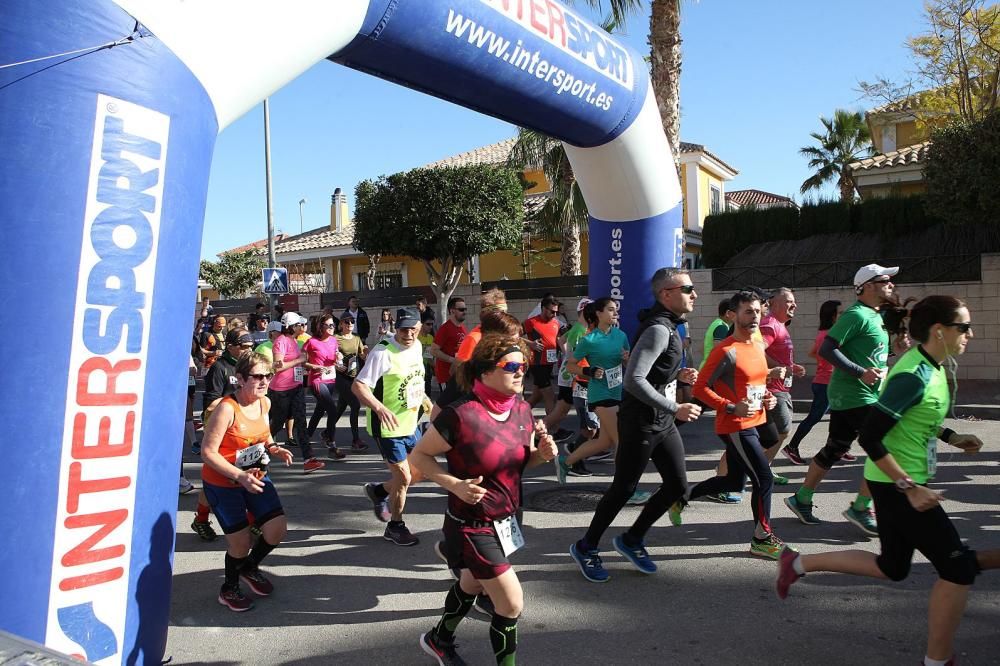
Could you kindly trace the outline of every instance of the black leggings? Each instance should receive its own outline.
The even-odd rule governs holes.
[[[335,426],[347,408],[352,408],[349,419],[353,442],[360,440],[358,423],[361,407],[360,401],[353,393],[352,388],[354,379],[338,372],[335,385],[339,396],[338,403],[334,412],[328,415],[328,427],[332,437]]]
[[[773,475],[756,429],[751,428],[734,433],[717,435],[726,444],[727,474],[710,478],[696,485],[691,491],[689,499],[726,492],[741,492],[748,474],[752,485],[751,505],[755,524],[755,535],[759,538],[771,533],[770,518]]]
[[[288,432],[288,436],[293,438],[299,446],[304,460],[312,458],[312,449],[306,428],[305,393],[303,387],[299,385],[289,390],[283,391],[268,390],[268,396],[271,401],[271,407],[269,412],[270,430],[272,438],[285,427],[287,419],[294,418],[294,435]]]
[[[628,531],[630,536],[641,541],[646,533],[674,502],[683,497],[687,490],[687,480],[683,442],[674,422],[670,422],[665,429],[653,432],[645,432],[625,422],[619,417],[619,444],[616,455],[616,465],[614,479],[599,503],[584,539],[589,546],[596,549],[604,533],[634,493],[648,462],[652,460],[662,480],[661,486],[649,499],[633,525]]]
[[[324,436],[327,441],[332,443],[334,439],[334,430],[336,421],[332,417],[337,413],[339,398],[336,392],[336,384],[318,383],[310,385],[310,391],[316,400],[316,406],[308,424],[307,437],[311,440],[323,415],[327,415],[327,423],[324,429]]]

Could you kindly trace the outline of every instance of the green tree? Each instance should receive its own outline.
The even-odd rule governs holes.
[[[232,252],[221,254],[218,262],[203,260],[200,265],[199,277],[214,286],[224,297],[239,297],[254,292],[260,291],[262,276],[262,270],[266,265],[264,257],[257,248],[239,252]]]
[[[473,165],[460,167],[423,168],[360,182],[355,189],[354,248],[367,255],[394,255],[411,257],[422,262],[442,310],[459,282],[468,261],[475,256],[517,246],[521,238],[523,223],[523,188],[514,170],[486,165]]]
[[[803,194],[811,190],[820,188],[828,182],[836,180],[842,202],[853,201],[855,184],[848,165],[871,154],[871,138],[869,129],[861,113],[837,109],[832,119],[819,117],[825,132],[809,134],[819,145],[800,148],[799,153],[809,159],[808,167],[816,171],[803,183],[799,191]]]
[[[997,185],[1000,174],[1000,109],[981,121],[970,123],[957,122],[934,131],[925,173],[927,183],[926,206],[929,212],[955,225],[986,224],[998,225],[998,212],[1000,208],[1000,190]]]
[[[516,142],[508,159],[508,163],[515,171],[540,167],[551,188],[548,198],[534,221],[536,230],[544,236],[561,239],[560,275],[567,276],[582,274],[581,237],[588,221],[587,206],[562,143],[537,131],[520,128]]]
[[[885,102],[911,99],[910,109],[922,124],[932,124],[943,115],[957,116],[967,123],[981,120],[998,108],[1000,101],[1000,4],[986,5],[984,0],[928,0],[924,5],[927,30],[906,40],[914,64],[915,76],[901,84],[881,77],[873,82],[860,82],[860,91],[870,98]]]

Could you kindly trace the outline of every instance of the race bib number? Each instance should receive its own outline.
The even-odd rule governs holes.
[[[320,373],[321,379],[326,380],[331,380],[335,379],[335,369],[332,367],[323,367]]]
[[[352,356],[350,360],[347,365],[347,374],[352,377],[356,376],[358,369],[358,360],[356,356]]]
[[[303,365],[298,365],[293,368],[293,374],[295,382],[302,382],[304,376],[303,369]]]
[[[406,405],[407,409],[416,409],[421,406],[424,398],[424,388],[421,383],[415,379],[407,383],[406,392]]]
[[[194,375],[189,375],[188,380],[188,386],[195,386],[196,384],[196,379]]]
[[[677,381],[675,380],[664,386],[663,391],[664,396],[669,400],[676,403],[676,399]]]
[[[241,469],[249,469],[257,466],[260,464],[266,464],[270,460],[263,460],[267,457],[263,443],[258,443],[237,451],[234,465]]]
[[[557,353],[557,349],[546,349],[545,352],[546,363],[556,363],[558,359]]]
[[[927,448],[927,472],[929,477],[933,477],[936,473],[937,459],[937,440],[936,436],[928,437]]]
[[[523,546],[525,541],[515,516],[511,516],[505,519],[494,521],[493,524],[505,556],[508,556]]]
[[[605,370],[605,375],[607,382],[608,389],[616,388],[622,384],[622,368],[620,365]]]
[[[574,398],[580,398],[587,401],[588,395],[588,386],[584,384],[578,382],[573,384],[573,392],[572,394]]]
[[[754,411],[760,411],[762,408],[762,403],[766,388],[762,385],[749,385],[747,388],[747,399],[750,404],[750,409]]]
[[[793,376],[790,374],[786,374],[785,378],[784,379],[783,384],[785,388],[791,388],[793,384]]]

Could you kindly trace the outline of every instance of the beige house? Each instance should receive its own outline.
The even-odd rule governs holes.
[[[849,167],[855,180],[856,188],[862,199],[921,193],[926,190],[923,173],[929,153],[928,129],[925,123],[918,122],[920,93],[905,99],[878,107],[867,112],[866,119],[877,155],[851,163]]]

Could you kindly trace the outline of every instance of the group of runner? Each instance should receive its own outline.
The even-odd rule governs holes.
[[[441,541],[435,546],[457,579],[448,591],[439,623],[418,638],[422,649],[442,664],[464,664],[453,643],[458,624],[474,605],[492,615],[490,637],[497,664],[514,664],[523,593],[508,557],[525,543],[519,524],[522,473],[529,467],[552,461],[561,484],[591,454],[614,451],[614,476],[586,531],[568,550],[587,581],[608,582],[599,549],[605,531],[631,499],[650,459],[663,481],[629,528],[612,539],[613,547],[644,575],[657,570],[644,545],[648,531],[665,514],[678,525],[689,500],[740,494],[749,478],[753,523],[749,554],[778,561],[777,592],[784,599],[791,584],[810,571],[836,571],[900,580],[907,575],[914,550],[924,553],[942,578],[932,593],[926,665],[950,663],[953,636],[972,580],[980,570],[998,567],[998,551],[976,553],[965,547],[939,504],[941,496],[926,487],[935,470],[935,437],[971,454],[983,446],[977,438],[941,427],[952,399],[944,367],[962,353],[973,334],[969,310],[957,298],[926,297],[909,311],[909,334],[896,322],[893,341],[879,311],[888,306],[900,310],[891,279],[899,270],[872,264],[859,269],[853,284],[859,300],[838,317],[839,303],[822,305],[821,332],[811,353],[830,366],[816,374],[810,427],[821,419],[828,398],[831,417],[828,441],[810,464],[804,485],[784,503],[806,525],[818,524],[810,509],[817,484],[858,438],[868,457],[858,497],[843,514],[851,523],[880,538],[880,555],[861,551],[800,555],[772,532],[771,499],[777,479],[769,466],[791,429],[791,378],[802,376],[786,326],[797,310],[793,292],[782,288],[767,297],[753,289],[741,290],[718,306],[719,317],[709,328],[701,369],[684,367],[684,340],[678,328],[695,308],[697,293],[685,269],[662,268],[651,277],[654,306],[640,313],[640,326],[630,342],[618,326],[618,303],[607,297],[580,300],[576,324],[559,328],[557,299],[542,299],[539,314],[522,323],[507,313],[503,293],[495,289],[483,295],[479,328],[461,335],[447,351],[435,346],[433,358],[451,365],[434,406],[426,396],[420,313],[411,307],[398,310],[393,333],[369,351],[349,390],[368,410],[368,428],[390,472],[389,481],[364,485],[376,518],[386,524],[384,538],[404,547],[419,542],[402,521],[408,486],[425,478],[449,491]],[[204,493],[227,537],[226,576],[218,601],[237,611],[253,606],[239,588],[242,579],[256,595],[268,595],[273,587],[258,565],[284,536],[286,520],[266,469],[271,457],[290,465],[293,455],[273,440],[287,415],[306,423],[294,396],[277,396],[292,406],[273,412],[275,374],[304,364],[314,383],[345,366],[342,353],[324,337],[314,353],[297,353],[279,338],[275,339],[274,361],[250,352],[234,363],[234,394],[221,400],[208,420],[202,447]],[[715,430],[725,449],[717,475],[689,488],[680,424],[698,419],[704,409],[715,410]],[[572,404],[580,417],[579,436],[562,453],[550,432]],[[535,421],[523,393],[526,374],[535,381],[535,397],[547,403],[547,420]],[[449,322],[458,327],[465,311],[463,303],[449,303]],[[785,451],[791,462],[801,463],[798,432]],[[889,353],[894,349],[901,356],[886,377]],[[693,398],[685,400],[677,385],[693,386]],[[329,429],[340,413],[326,405]],[[322,319],[322,328],[334,328],[333,317]],[[251,523],[259,530],[256,543],[251,542]],[[431,423],[417,428],[425,411]]]

